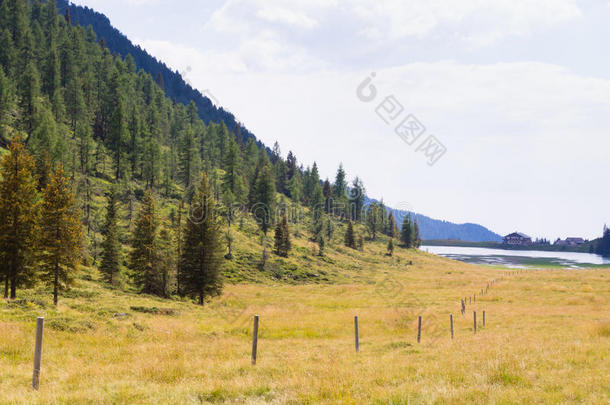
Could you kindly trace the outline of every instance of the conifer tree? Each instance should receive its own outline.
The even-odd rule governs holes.
[[[170,229],[164,227],[159,231],[158,246],[158,254],[159,258],[158,265],[159,270],[158,275],[159,278],[158,283],[160,295],[164,297],[169,297],[171,292],[170,290],[171,280],[175,280],[176,270],[176,261],[177,261],[174,236]]]
[[[221,239],[222,237],[219,222],[215,210],[215,201],[211,193],[207,177],[204,173],[191,209],[191,214],[185,225],[184,243],[180,260],[181,280],[180,284],[181,292],[197,299],[201,306],[207,297],[221,294],[222,284],[220,269],[222,262],[223,251]]]
[[[192,128],[187,128],[182,135],[182,139],[180,147],[180,167],[179,169],[181,181],[185,188],[191,187],[196,179],[196,174],[199,170],[199,155],[197,150],[195,137]]]
[[[275,195],[276,191],[271,167],[266,163],[260,170],[255,187],[256,188],[255,193],[256,193],[255,206],[252,207],[252,210],[255,215],[256,219],[264,234],[266,234],[273,222],[273,212],[275,204]]]
[[[161,258],[158,251],[157,233],[158,223],[156,216],[154,196],[149,188],[145,193],[136,220],[131,242],[132,249],[129,254],[129,258],[128,267],[131,273],[134,283],[141,293],[165,296],[165,291],[160,270],[160,262]]]
[[[57,307],[59,291],[64,289],[72,283],[81,255],[82,239],[81,224],[74,194],[71,189],[68,179],[65,175],[61,162],[55,172],[51,174],[48,184],[42,194],[43,198],[39,240],[39,255],[42,280],[53,288],[53,302]]]
[[[346,174],[341,163],[337,171],[336,177],[333,186],[333,194],[338,200],[346,196],[347,188],[346,178]]]
[[[356,249],[356,241],[353,227],[352,222],[348,220],[347,227],[344,239],[344,242],[345,246],[354,249]]]
[[[119,272],[122,253],[121,252],[121,244],[119,240],[118,217],[118,197],[116,188],[112,186],[109,191],[107,197],[107,201],[105,223],[103,227],[102,232],[104,238],[101,245],[102,251],[101,255],[102,257],[100,268],[105,281],[112,285],[116,280],[116,276]]]
[[[274,245],[274,249],[276,254],[283,257],[287,257],[291,247],[290,237],[290,233],[285,212],[284,211],[281,221],[278,221],[275,231]]]
[[[324,208],[327,215],[331,212],[332,200],[332,187],[328,179],[328,178],[324,181],[323,188],[323,194],[325,199]]]
[[[302,189],[301,176],[297,170],[289,181],[288,185],[288,189],[289,195],[292,200],[297,203],[301,203],[302,193]]]
[[[318,238],[318,256],[323,257],[324,255],[325,248],[325,244],[324,237],[322,237],[322,236]]]
[[[371,239],[372,240],[376,240],[377,234],[381,229],[381,225],[382,219],[381,221],[382,213],[380,208],[377,203],[372,203],[369,207],[366,214],[366,224],[367,230]]]
[[[222,186],[224,193],[231,193],[237,202],[244,202],[246,195],[245,184],[242,173],[242,162],[241,151],[236,141],[232,138],[227,138],[228,145],[225,148],[225,155],[223,158],[223,164],[225,172],[222,179],[223,183]]]
[[[350,198],[349,200],[351,213],[351,219],[355,221],[361,221],[363,214],[364,200],[366,192],[362,181],[360,178],[356,177],[353,182],[350,191]]]
[[[397,237],[398,235],[398,228],[395,220],[393,214],[392,210],[390,210],[388,217],[386,235],[387,235],[392,238]]]
[[[410,214],[408,212],[403,221],[401,232],[401,238],[403,245],[407,248],[412,248],[414,245],[414,229]]]
[[[0,165],[0,248],[5,284],[5,298],[10,293],[10,298],[14,300],[18,286],[29,285],[33,278],[34,272],[32,254],[36,235],[39,212],[39,206],[35,175],[35,160],[27,151],[19,138],[13,140],[9,146],[9,152],[3,156]]]
[[[29,62],[25,71],[20,77],[21,77],[18,88],[19,101],[19,106],[21,114],[21,128],[29,134],[31,134],[35,126],[40,103],[40,76],[34,62]]]
[[[392,256],[393,256],[394,251],[394,247],[393,240],[391,237],[388,243],[387,250],[388,253],[386,254],[391,257]]]
[[[414,237],[413,238],[414,242],[414,246],[415,248],[419,248],[421,245],[421,239],[419,227],[416,218],[413,223],[413,233]]]

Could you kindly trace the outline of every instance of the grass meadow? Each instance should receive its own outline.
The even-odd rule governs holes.
[[[273,280],[227,284],[223,295],[200,307],[184,300],[163,300],[101,285],[95,269],[83,268],[74,288],[63,296],[56,310],[44,288],[22,291],[17,302],[0,301],[0,404],[126,404],[276,403],[281,404],[449,404],[472,403],[512,404],[531,403],[607,403],[610,399],[610,269],[579,270],[545,269],[515,273],[511,270],[464,264],[417,251],[398,249],[393,259],[383,255],[382,243],[355,253],[333,251],[326,260],[339,270],[330,282],[287,283]],[[46,317],[40,392],[31,388],[36,316]],[[251,365],[252,315],[260,315],[257,365]],[[359,316],[360,351],[355,353],[353,316]],[[460,314],[460,298],[477,295],[476,302],[466,306],[465,316]],[[421,343],[417,343],[417,316],[423,316]],[[454,316],[455,338],[450,339],[449,314]],[[478,314],[478,332],[473,332],[473,310]],[[485,295],[479,295],[491,280],[497,280]],[[482,310],[486,310],[486,327],[482,325]]]

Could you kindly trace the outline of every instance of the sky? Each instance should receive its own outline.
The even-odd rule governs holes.
[[[610,2],[606,0],[342,0],[210,0],[76,0],[77,4],[89,6],[107,15],[116,28],[172,68],[183,73],[187,81],[234,114],[250,130],[270,147],[277,140],[285,157],[290,149],[305,166],[317,161],[322,176],[332,179],[341,161],[350,177],[360,176],[369,195],[397,208],[407,208],[428,216],[459,223],[476,222],[504,235],[517,230],[535,237],[600,237],[604,223],[610,224],[610,160],[610,53],[605,45],[610,34]]]

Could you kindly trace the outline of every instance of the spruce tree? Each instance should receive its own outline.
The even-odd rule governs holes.
[[[207,177],[204,173],[191,209],[191,215],[185,225],[184,244],[180,260],[181,282],[180,286],[181,292],[197,299],[201,306],[207,297],[221,294],[222,284],[220,268],[222,263],[223,250],[221,240],[222,236],[219,223],[215,210],[215,201],[211,193]]]
[[[227,138],[228,144],[225,149],[225,155],[223,158],[223,164],[225,172],[222,179],[223,182],[222,187],[225,194],[231,193],[235,200],[240,203],[245,201],[246,196],[245,183],[242,173],[242,160],[240,147],[233,138]]]
[[[395,220],[393,214],[392,210],[391,209],[388,216],[387,227],[387,228],[385,232],[390,238],[393,238],[398,236],[398,228]]]
[[[116,280],[116,276],[119,272],[121,259],[121,244],[119,240],[118,217],[118,197],[116,188],[112,186],[109,191],[107,197],[107,201],[105,223],[103,227],[102,232],[104,238],[101,245],[102,251],[101,255],[102,257],[100,268],[105,281],[112,285]]]
[[[275,204],[275,193],[276,193],[273,175],[270,165],[266,164],[260,169],[255,187],[255,203],[252,210],[259,225],[265,236],[273,222],[273,216]]]
[[[372,240],[376,240],[377,235],[381,228],[382,218],[381,220],[383,214],[378,204],[373,202],[368,208],[366,215],[366,224],[367,230],[371,239]]]
[[[351,221],[348,221],[344,241],[345,246],[354,249],[356,249],[356,243],[353,226]]]
[[[53,303],[57,305],[59,291],[64,289],[72,283],[81,255],[82,239],[81,224],[74,194],[71,189],[70,182],[65,175],[61,162],[55,172],[51,174],[48,184],[43,192],[42,212],[38,245],[41,273],[41,279],[53,288]]]
[[[410,214],[408,212],[403,221],[401,232],[401,239],[404,247],[408,248],[412,248],[414,245],[414,229]]]
[[[163,296],[165,293],[159,266],[161,258],[158,251],[157,234],[158,222],[156,217],[154,197],[150,189],[146,191],[138,212],[132,237],[131,244],[132,249],[129,254],[129,258],[128,267],[131,273],[134,283],[140,292],[146,294],[153,294]]]
[[[413,236],[414,246],[415,248],[419,248],[421,245],[421,239],[419,227],[416,218],[413,223],[413,232],[414,238]]]
[[[280,256],[287,257],[290,250],[291,249],[290,232],[285,212],[284,211],[281,221],[278,221],[275,231],[274,245],[275,253]]]
[[[324,255],[325,248],[325,244],[324,237],[320,236],[318,239],[318,256],[323,257]]]
[[[351,214],[351,219],[355,221],[361,221],[363,214],[364,200],[366,191],[365,190],[362,180],[356,177],[353,182],[350,191],[350,199],[349,199]]]
[[[11,142],[8,153],[3,156],[0,165],[0,250],[3,261],[2,266],[5,278],[5,297],[10,292],[10,299],[16,298],[16,291],[19,286],[30,284],[34,275],[33,260],[32,256],[37,229],[39,210],[38,194],[36,189],[35,168],[34,158],[27,152],[23,143],[18,137]]]
[[[392,256],[393,256],[394,251],[394,247],[393,240],[391,237],[388,243],[387,250],[387,255],[391,257]]]
[[[341,163],[337,171],[335,181],[333,185],[333,195],[338,199],[342,198],[346,196],[347,188],[346,178],[346,174]]]

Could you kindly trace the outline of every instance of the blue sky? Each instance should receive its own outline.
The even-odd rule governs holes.
[[[478,222],[503,235],[516,230],[553,239],[568,236],[598,237],[605,222],[610,223],[608,172],[610,168],[610,56],[604,39],[609,37],[610,5],[609,1],[543,0],[430,0],[425,2],[413,0],[292,0],[167,1],[163,0],[82,0],[76,1],[106,14],[120,31],[175,69],[181,71],[194,86],[212,95],[269,146],[278,139],[285,155],[291,149],[305,165],[317,160],[323,175],[332,177],[340,160],[350,176],[361,176],[370,196],[438,218],[459,222]],[[394,132],[396,124],[412,113],[427,131],[410,146]],[[433,134],[447,151],[432,167],[420,147]],[[373,72],[377,99],[365,103],[356,96],[356,87]]]

